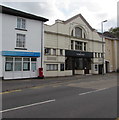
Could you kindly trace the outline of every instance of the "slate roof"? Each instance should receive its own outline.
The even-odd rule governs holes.
[[[49,20],[48,19],[38,16],[28,13],[18,10],[8,7],[1,5],[0,6],[0,13],[8,14],[11,15],[16,16],[23,17],[27,18],[41,21],[45,22]]]

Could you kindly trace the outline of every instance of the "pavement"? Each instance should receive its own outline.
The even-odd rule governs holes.
[[[2,90],[1,92],[9,91],[13,90],[24,89],[32,87],[42,86],[46,85],[45,86],[51,85],[49,84],[64,83],[62,84],[69,82],[69,83],[75,81],[79,80],[77,81],[80,83],[76,84],[78,83],[69,84],[69,86],[73,86],[72,87],[80,85],[78,86],[83,87],[81,86],[85,87],[89,87],[89,89],[91,85],[92,88],[93,82],[93,81],[97,81],[97,85],[98,83],[98,81],[103,82],[105,81],[105,84],[103,85],[110,83],[109,81],[112,81],[113,79],[117,82],[118,77],[119,79],[118,75],[119,77],[119,73],[107,73],[109,74],[101,75],[79,75],[64,77],[47,78],[41,79],[30,79],[14,80],[3,80],[2,83]],[[94,90],[95,89],[97,89],[99,85],[96,86],[95,84]],[[114,84],[113,82],[112,84]],[[90,84],[89,83],[90,81]]]

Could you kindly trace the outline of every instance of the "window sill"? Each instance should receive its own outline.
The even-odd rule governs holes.
[[[26,29],[15,28],[16,30],[27,31]]]
[[[27,50],[27,48],[14,48],[17,50]]]

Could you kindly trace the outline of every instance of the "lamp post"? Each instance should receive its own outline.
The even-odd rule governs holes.
[[[103,63],[102,68],[102,73],[104,76],[104,72],[105,66],[104,68],[105,63],[104,56],[104,47],[103,34],[103,23],[107,22],[107,20],[105,20],[101,22],[102,34],[102,65]]]

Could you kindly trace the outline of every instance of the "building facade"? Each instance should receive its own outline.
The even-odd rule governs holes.
[[[97,32],[98,31],[94,30],[84,18],[81,14],[79,14],[65,21],[60,20],[56,20],[54,25],[45,25],[44,28],[45,29],[44,44],[45,49],[44,52],[44,74],[46,77],[57,76],[65,76],[79,74],[100,74],[102,73],[103,63],[103,59],[102,45],[103,43],[105,49],[105,41],[102,41],[101,37],[100,36]]]
[[[1,44],[0,45],[0,52],[1,50],[0,58],[0,77],[2,77],[4,79],[16,79],[38,77],[38,68],[41,68],[43,63],[43,50],[44,44],[43,40],[44,40],[43,36],[44,33],[43,28],[44,22],[45,22],[49,19],[47,19],[37,16],[27,13],[10,8],[4,6],[0,6],[2,9],[2,11],[0,13],[0,18],[2,26],[0,33],[2,37],[0,39]]]
[[[106,73],[111,72],[116,72],[119,68],[119,64],[118,59],[119,61],[118,54],[119,50],[118,52],[119,48],[118,50],[119,44],[119,39],[117,38],[116,38],[109,33],[107,32],[108,33],[104,33],[105,43],[105,59]]]

